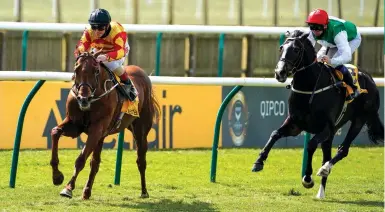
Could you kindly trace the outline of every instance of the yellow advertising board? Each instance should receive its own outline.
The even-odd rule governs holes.
[[[211,147],[213,138],[215,121],[217,112],[222,100],[222,91],[221,86],[193,86],[171,85],[154,85],[154,89],[161,107],[161,115],[158,123],[154,125],[148,136],[149,148],[182,148]],[[68,94],[72,84],[68,82],[46,82],[40,89],[31,102],[26,113],[22,135],[21,144],[21,148],[36,148],[45,149],[50,148],[51,144],[50,132],[52,128],[62,121],[65,116],[65,105]],[[33,87],[36,82],[12,82],[2,81],[0,84],[0,95],[1,99],[0,110],[0,127],[1,131],[0,138],[0,149],[12,149],[16,133],[17,122],[22,105],[26,97]],[[64,136],[60,138],[59,144],[59,148],[80,148],[83,146],[87,136],[83,134],[78,138],[72,139]],[[116,134],[107,137],[105,140],[104,148],[116,148],[118,135]],[[133,149],[133,139],[130,131],[125,130],[125,149]]]

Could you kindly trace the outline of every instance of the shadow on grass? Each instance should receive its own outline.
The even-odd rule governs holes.
[[[143,211],[178,211],[204,211],[213,212],[220,211],[213,207],[211,203],[204,202],[200,201],[195,201],[191,203],[183,202],[183,200],[175,200],[165,199],[161,199],[155,203],[153,202],[141,202],[126,200],[124,200],[121,204],[109,203],[109,206],[116,207],[135,209],[137,209]]]
[[[350,200],[349,201],[343,200],[323,200],[323,202],[337,203],[342,204],[351,204],[363,206],[378,207],[384,208],[384,201],[378,201],[362,200],[358,200],[354,201]]]

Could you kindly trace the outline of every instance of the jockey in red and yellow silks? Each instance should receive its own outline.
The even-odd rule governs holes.
[[[93,31],[91,27],[86,29],[83,34],[78,44],[78,51],[81,52],[89,51],[91,48],[102,49],[108,51],[107,55],[107,61],[113,61],[118,60],[124,57],[128,53],[130,48],[127,42],[127,34],[124,30],[123,26],[117,22],[110,22],[109,34],[107,31],[106,36],[100,37]]]
[[[104,9],[96,9],[91,14],[88,21],[89,21],[90,26],[86,28],[79,42],[75,51],[75,58],[81,53],[84,52],[97,51],[101,49],[109,53],[99,55],[96,59],[99,62],[101,62],[108,68],[121,78],[121,82],[125,84],[124,88],[130,98],[128,99],[132,101],[136,98],[136,94],[127,73],[124,71],[123,64],[129,52],[130,47],[127,41],[127,34],[121,24],[117,22],[111,22],[111,18],[109,12]]]

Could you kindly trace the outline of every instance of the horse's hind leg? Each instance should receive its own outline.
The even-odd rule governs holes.
[[[283,137],[291,136],[295,136],[299,134],[301,131],[293,122],[292,118],[289,115],[285,121],[283,125],[277,130],[273,131],[268,141],[260,153],[258,158],[254,164],[252,168],[253,173],[254,172],[260,171],[262,170],[264,165],[264,161],[266,160],[271,149],[277,140],[278,140]]]
[[[359,133],[366,122],[367,121],[363,118],[357,118],[353,120],[346,136],[344,140],[340,146],[339,145],[336,155],[327,163],[330,164],[332,166],[336,164],[337,162],[341,160],[348,155],[349,149],[352,142],[356,137]],[[321,175],[322,177],[322,172]]]
[[[152,125],[152,121],[150,120],[148,124],[144,124],[142,119],[136,119],[133,123],[132,130],[133,134],[137,147],[137,159],[136,161],[138,169],[140,173],[141,181],[141,198],[148,198],[149,196],[148,191],[147,193],[146,182],[145,174],[146,168],[146,155],[148,147],[147,138],[147,136],[150,130]]]
[[[62,173],[58,168],[59,163],[58,152],[58,142],[61,135],[64,135],[70,137],[75,137],[79,136],[81,132],[77,126],[67,117],[63,120],[63,122],[62,123],[55,127],[51,130],[52,148],[51,159],[50,164],[52,168],[52,176],[53,184],[55,185],[59,185],[63,183],[64,177]]]
[[[357,118],[356,119],[352,121],[351,125],[347,134],[343,142],[338,148],[338,150],[336,155],[332,160],[331,155],[331,145],[332,147],[331,141],[323,146],[322,145],[323,155],[323,159],[322,166],[317,173],[318,176],[322,176],[321,184],[317,195],[317,198],[324,198],[325,196],[325,192],[327,179],[329,174],[330,174],[332,166],[344,157],[348,155],[349,148],[351,144],[354,139],[358,134],[365,123],[364,119]]]
[[[91,168],[88,180],[83,190],[83,194],[82,199],[85,200],[90,198],[91,194],[91,192],[94,181],[96,175],[99,170],[99,166],[101,161],[101,150],[102,152],[104,138],[102,138],[98,143],[96,147],[93,152],[92,157],[90,161],[90,166]]]

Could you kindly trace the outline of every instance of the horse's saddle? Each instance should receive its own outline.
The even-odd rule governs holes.
[[[121,112],[123,112],[127,114],[132,116],[139,117],[139,112],[138,108],[139,104],[138,92],[133,82],[132,85],[132,89],[136,94],[136,98],[132,101],[128,100],[127,95],[122,86],[126,86],[124,84],[120,82],[120,78],[116,75],[107,67],[106,67],[103,63],[104,67],[110,75],[114,84],[117,83],[120,85],[115,88],[118,90],[119,99],[124,102],[122,102]]]
[[[358,78],[359,78],[359,74],[358,69],[355,65],[349,64],[344,64],[344,65],[349,71],[353,79],[353,82],[355,86],[357,86],[358,91],[361,93],[367,93],[369,92],[365,89],[362,89],[360,86]],[[337,77],[337,81],[338,80],[342,81],[341,85],[346,88],[346,96],[353,94],[353,89],[347,84],[343,81],[343,75],[340,70],[334,69],[334,72]],[[354,100],[351,100],[347,103],[349,103]]]

